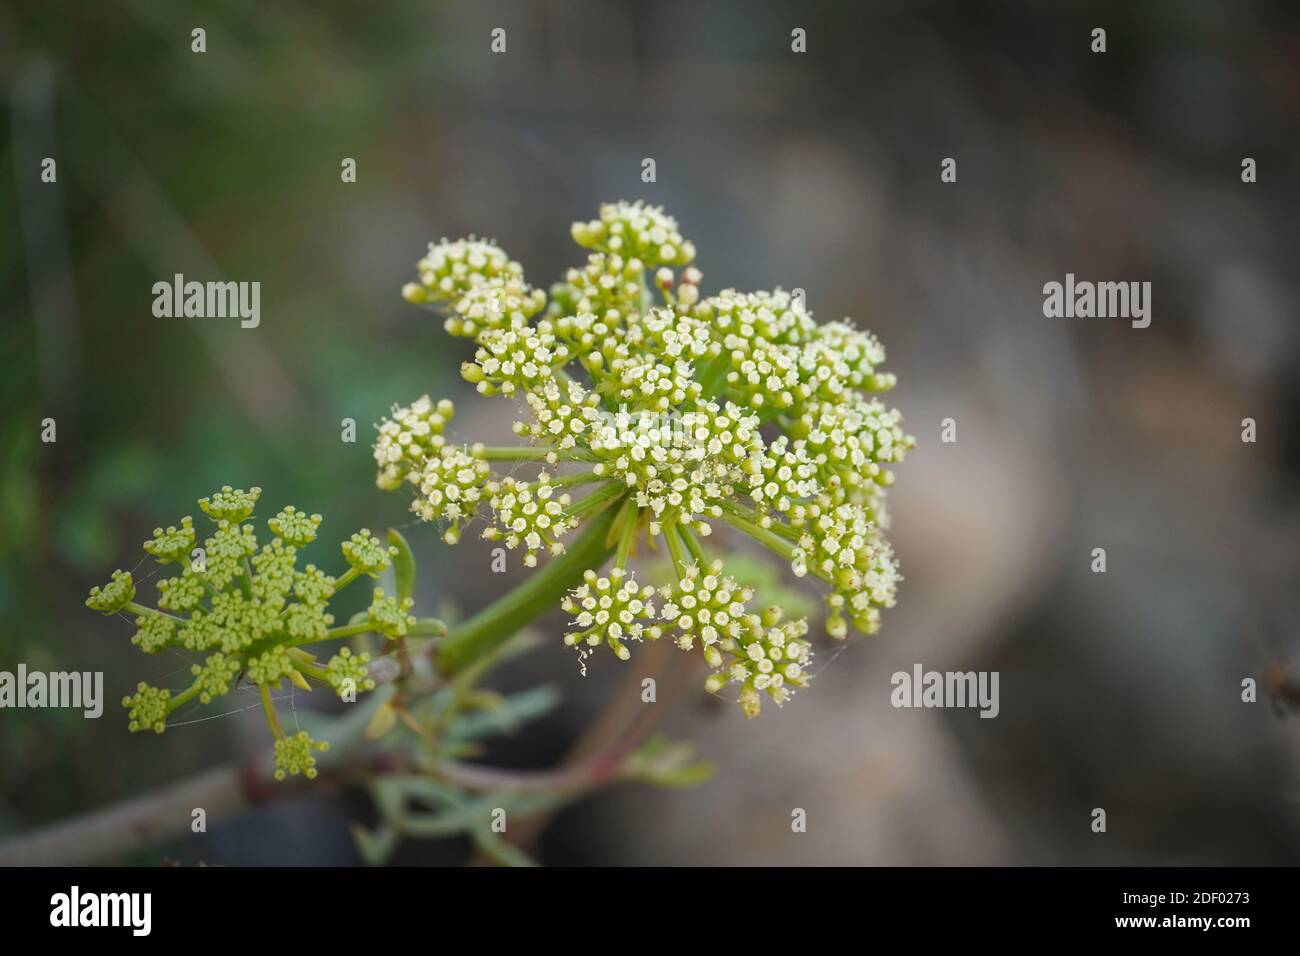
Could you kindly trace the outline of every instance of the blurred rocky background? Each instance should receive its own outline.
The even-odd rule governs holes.
[[[123,798],[261,745],[256,711],[130,739],[114,701],[137,680],[184,673],[184,659],[149,660],[128,645],[130,626],[83,609],[86,589],[139,558],[139,543],[221,483],[262,485],[266,500],[323,512],[333,533],[409,522],[402,498],[374,491],[368,425],[424,391],[457,399],[462,434],[508,433],[509,404],[471,402],[455,371],[470,350],[397,295],[429,240],[474,232],[496,237],[540,285],[582,259],[567,225],[618,197],[663,203],[697,245],[705,290],[802,287],[820,319],[850,316],[882,337],[901,383],[892,395],[920,446],[899,469],[891,531],[908,580],[880,635],[818,650],[815,687],[751,723],[689,686],[663,720],[719,766],[714,780],[690,792],[619,789],[558,817],[541,844],[548,862],[685,864],[1294,863],[1300,860],[1300,723],[1263,687],[1300,665],[1300,337],[1295,241],[1299,204],[1300,14],[1283,2],[729,2],[175,3],[115,0],[93,5],[19,1],[0,11],[0,355],[0,668],[103,669],[109,706],[98,722],[63,711],[0,712],[0,835]],[[355,863],[345,826],[365,800],[345,794],[299,800],[214,825],[208,834],[125,862]],[[552,641],[502,674],[502,688],[552,681],[567,694],[561,712],[494,749],[496,762],[538,768],[558,761],[620,683],[610,658],[579,679],[554,617],[538,627]],[[474,610],[500,591],[483,542],[444,548],[431,527],[411,527],[425,605]],[[153,318],[150,286],[173,275],[262,281],[262,324]],[[918,662],[928,669],[1000,671],[1001,715],[892,709],[889,676]],[[1083,279],[1152,281],[1153,323],[1043,317],[1041,286],[1070,272]],[[402,862],[456,862],[462,848],[412,846]],[[43,157],[58,158],[58,188],[38,183]],[[57,418],[58,444],[39,443],[42,418]],[[507,53],[489,53],[489,30],[507,29]],[[342,418],[359,422],[359,444],[339,441]],[[1260,703],[1240,702],[1245,677],[1261,683]],[[192,27],[207,29],[207,54],[190,53]],[[340,183],[341,158],[357,159],[358,182]],[[1108,833],[1090,832],[1092,808],[1106,808]],[[957,159],[957,183],[939,181],[942,158]],[[1107,29],[1107,53],[1090,52],[1092,28]],[[807,833],[790,832],[793,807],[808,811]],[[1242,158],[1258,161],[1258,183],[1241,182]],[[790,52],[793,28],[807,30],[807,54]],[[657,183],[641,183],[642,158],[656,159]],[[1240,441],[1244,417],[1257,420],[1258,442]],[[1089,570],[1096,547],[1107,549],[1107,574]],[[950,416],[958,441],[938,440]]]

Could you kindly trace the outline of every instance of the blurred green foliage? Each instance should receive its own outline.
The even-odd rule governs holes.
[[[333,16],[347,4],[161,4],[127,0],[100,6],[22,2],[0,12],[5,112],[0,125],[0,300],[0,608],[0,668],[104,669],[108,706],[99,722],[61,711],[7,712],[0,738],[0,818],[48,819],[202,765],[228,746],[229,722],[216,720],[148,749],[124,746],[117,700],[133,680],[128,623],[84,614],[84,591],[113,566],[130,566],[151,529],[192,512],[194,499],[226,483],[263,486],[269,497],[330,514],[331,531],[408,522],[403,500],[374,494],[369,447],[373,424],[396,398],[436,389],[459,359],[434,346],[442,332],[399,300],[398,288],[421,249],[407,234],[390,238],[399,255],[366,247],[387,230],[386,180],[420,175],[398,137],[412,100],[425,93],[419,36],[433,28],[437,9],[421,4],[373,6],[362,16]],[[253,331],[223,320],[164,320],[151,315],[151,284],[178,271],[199,278],[261,281],[263,323]],[[339,182],[343,156],[356,157],[362,173],[356,185]],[[40,162],[57,158],[57,184],[40,183]],[[191,53],[190,30],[205,27],[208,53]],[[41,421],[57,421],[57,442],[41,443]],[[148,677],[163,680],[182,663],[168,658]],[[342,442],[340,421],[356,420],[356,444]]]

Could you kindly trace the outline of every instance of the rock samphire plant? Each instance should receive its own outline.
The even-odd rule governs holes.
[[[817,324],[798,298],[783,291],[702,295],[693,244],[681,237],[676,221],[656,207],[626,202],[602,206],[598,220],[573,225],[573,239],[592,254],[546,294],[526,283],[522,268],[494,243],[471,239],[433,244],[404,293],[409,301],[447,310],[446,330],[478,345],[461,374],[485,396],[500,395],[522,407],[515,448],[465,444],[448,436],[454,406],[423,397],[383,421],[375,450],[380,488],[411,487],[414,511],[424,520],[444,522],[449,544],[475,516],[485,518],[484,537],[524,551],[530,567],[543,552],[581,582],[561,602],[574,619],[563,640],[582,654],[606,644],[621,660],[630,657],[629,643],[669,638],[685,651],[698,648],[713,671],[705,686],[715,692],[735,682],[743,712],[755,716],[765,695],[779,704],[808,681],[807,621],[783,619],[781,607],[754,607],[756,596],[730,576],[708,547],[718,525],[748,536],[826,588],[830,636],[874,632],[895,597],[899,571],[885,535],[884,490],[895,480],[891,468],[914,442],[901,431],[899,415],[873,397],[894,385],[877,338],[844,322]],[[671,580],[639,584],[627,560],[642,544],[661,545],[671,561]],[[583,525],[588,526],[570,549],[562,539]],[[534,477],[517,477],[520,462],[537,466]],[[444,653],[465,653],[468,640]]]
[[[435,755],[450,721],[502,704],[500,698],[468,690],[525,625],[557,606],[570,617],[562,641],[577,651],[581,667],[602,646],[624,661],[640,642],[667,641],[707,662],[706,690],[736,698],[746,716],[756,716],[765,698],[778,705],[809,684],[810,627],[728,570],[743,535],[825,592],[825,629],[834,640],[879,629],[881,609],[893,606],[900,574],[887,537],[886,491],[913,440],[878,396],[895,385],[878,339],[846,322],[816,323],[798,291],[702,293],[694,246],[662,210],[639,202],[602,205],[597,219],[573,224],[571,237],[590,254],[546,292],[527,283],[522,267],[493,242],[472,238],[431,244],[403,297],[443,314],[449,335],[470,341],[460,373],[483,397],[500,396],[515,408],[515,446],[487,446],[456,432],[453,403],[422,396],[380,422],[374,449],[380,489],[406,491],[418,518],[437,524],[447,545],[471,531],[518,553],[531,571],[522,585],[449,631],[439,621],[412,614],[413,560],[396,532],[384,543],[363,529],[341,545],[346,568],[336,576],[298,561],[297,551],[315,538],[321,519],[287,506],[267,522],[270,539],[260,544],[251,517],[260,492],[226,489],[198,503],[215,527],[201,544],[191,519],[155,533],[144,550],[177,573],[158,582],[157,610],[136,603],[132,576],[119,571],[86,602],[94,610],[135,615],[137,645],[146,653],[177,646],[200,655],[189,687],[175,694],[143,684],[125,701],[132,730],[162,731],[178,706],[230,693],[241,679],[258,688],[274,738],[276,776],[314,773],[319,743],[305,731],[286,733],[275,710],[274,691],[288,681],[303,690],[323,684],[348,699],[375,688],[377,657],[397,659],[401,681],[416,670],[408,640],[426,649],[440,710],[418,715],[401,689],[370,717],[372,739],[399,721]],[[337,627],[327,608],[340,587],[383,575],[394,579],[392,593],[378,585],[368,611]],[[651,550],[662,556],[658,578],[639,580],[630,560]],[[369,635],[381,646],[313,654],[315,645]],[[447,812],[465,807],[448,791]]]

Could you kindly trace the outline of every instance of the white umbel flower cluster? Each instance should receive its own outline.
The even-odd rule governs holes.
[[[472,339],[477,347],[461,373],[483,395],[509,397],[521,414],[513,428],[522,445],[500,449],[457,442],[448,434],[452,405],[423,398],[380,423],[375,450],[381,488],[412,487],[417,515],[444,524],[450,542],[477,516],[485,522],[483,537],[523,551],[525,563],[574,560],[562,538],[602,514],[601,541],[612,568],[574,566],[570,580],[582,582],[562,602],[574,620],[565,641],[586,654],[604,644],[625,660],[634,642],[669,635],[684,651],[699,649],[714,672],[707,685],[714,692],[736,684],[742,710],[752,717],[764,697],[779,704],[808,682],[807,621],[782,619],[780,609],[751,610],[752,592],[731,579],[704,543],[720,528],[746,535],[789,563],[793,575],[819,582],[826,594],[827,632],[835,638],[878,629],[881,610],[894,604],[900,575],[884,530],[889,525],[884,499],[895,478],[892,469],[915,443],[879,396],[895,384],[878,338],[846,321],[819,324],[798,295],[780,290],[702,295],[694,248],[664,210],[635,201],[602,205],[597,219],[573,224],[572,236],[590,255],[545,293],[527,283],[523,269],[494,243],[473,239],[434,243],[404,293],[408,300],[441,309],[449,333]],[[674,579],[657,587],[637,584],[628,565],[640,542],[670,556]]]
[[[589,569],[584,574],[584,583],[577,587],[563,600],[563,609],[574,616],[572,629],[563,636],[566,644],[580,648],[584,645],[596,647],[606,643],[619,659],[626,660],[631,657],[624,640],[658,639],[662,631],[654,622],[655,607],[652,600],[656,590],[651,585],[639,586],[631,575],[621,567],[613,567],[607,577]]]
[[[490,540],[504,540],[510,548],[526,547],[525,566],[536,566],[538,551],[544,547],[554,556],[564,553],[564,544],[557,539],[572,528],[571,518],[565,512],[571,501],[569,493],[559,493],[544,471],[535,481],[521,481],[509,476],[489,484],[490,505],[499,523],[485,530],[484,537]]]
[[[452,403],[446,400],[434,404],[426,394],[407,407],[394,407],[391,418],[385,420],[379,427],[379,436],[374,447],[374,456],[379,468],[376,485],[385,490],[397,489],[412,473],[418,473],[429,458],[437,456],[446,443],[443,432],[453,413]]]

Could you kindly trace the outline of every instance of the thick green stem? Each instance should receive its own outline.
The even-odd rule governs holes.
[[[608,541],[609,532],[620,509],[607,506],[600,514],[593,516],[565,553],[552,559],[541,569],[532,573],[524,583],[459,625],[442,641],[436,657],[436,666],[443,675],[452,676],[495,648],[536,617],[557,606],[563,595],[580,582],[584,571],[602,565],[613,551],[613,544]]]

